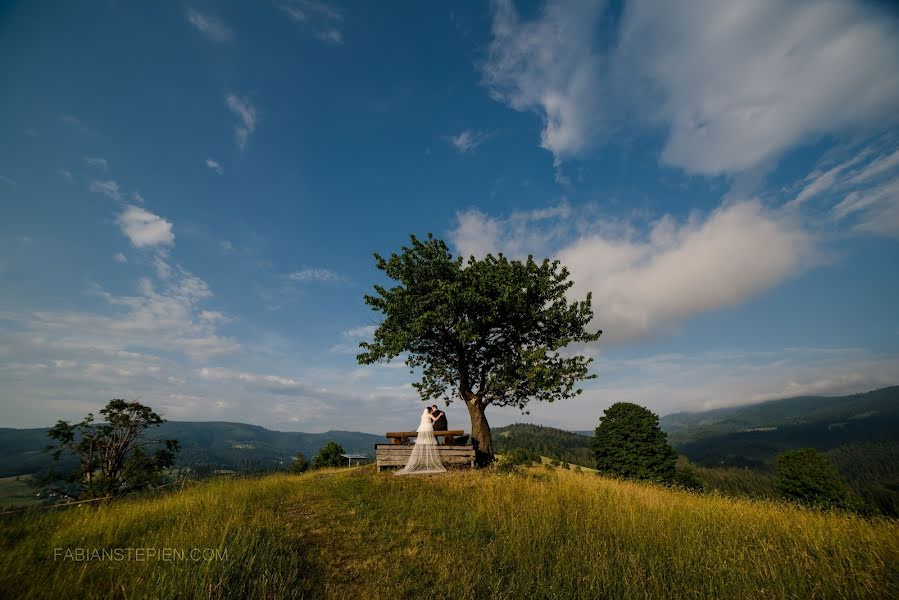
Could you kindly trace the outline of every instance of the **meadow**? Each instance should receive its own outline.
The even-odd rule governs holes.
[[[899,596],[899,524],[894,521],[812,511],[780,502],[728,498],[620,481],[543,466],[507,473],[490,470],[451,472],[445,475],[399,478],[367,467],[259,477],[213,479],[153,498],[125,500],[112,504],[6,515],[0,522],[0,588],[13,597],[156,598],[190,597],[393,598],[421,595],[456,598],[884,598]],[[175,556],[122,560],[71,560],[58,549],[112,550],[132,548],[174,549]],[[192,548],[206,558],[191,560]]]

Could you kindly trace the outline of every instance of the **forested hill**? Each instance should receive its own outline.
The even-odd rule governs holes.
[[[574,464],[592,467],[595,463],[595,459],[590,449],[590,438],[579,434],[550,427],[530,424],[515,424],[493,429],[494,444],[499,452],[509,451],[515,448],[521,448],[545,456]]]
[[[899,386],[893,386],[864,393],[841,396],[805,396],[768,401],[763,403],[696,412],[683,412],[666,415],[660,419],[661,426],[667,432],[672,443],[678,445],[708,437],[715,437],[732,433],[771,430],[787,427],[819,424],[830,429],[839,428],[869,420],[875,429],[887,429],[899,416]]]
[[[330,431],[323,433],[284,432],[271,430],[255,425],[227,422],[190,422],[168,421],[153,431],[154,437],[178,439],[182,449],[177,455],[177,466],[204,466],[216,469],[231,469],[245,471],[274,470],[288,463],[299,451],[311,458],[321,447],[330,441],[336,441],[348,452],[372,455],[374,444],[384,442],[384,437],[365,433],[341,431]],[[47,438],[45,428],[20,429],[0,428],[0,477],[33,473],[43,470],[51,463],[50,455],[41,451],[52,441]]]

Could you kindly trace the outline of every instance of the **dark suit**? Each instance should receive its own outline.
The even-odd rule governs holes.
[[[433,427],[435,431],[444,431],[448,430],[448,426],[446,414],[438,409],[439,410],[435,413],[438,417],[433,423]]]

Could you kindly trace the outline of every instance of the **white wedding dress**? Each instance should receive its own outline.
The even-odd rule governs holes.
[[[445,472],[446,470],[441,461],[439,456],[437,442],[434,432],[433,423],[426,408],[422,414],[417,436],[408,461],[404,468],[394,474],[399,475],[433,473]]]

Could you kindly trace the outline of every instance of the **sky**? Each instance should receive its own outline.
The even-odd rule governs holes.
[[[373,260],[430,231],[463,256],[494,254],[559,258],[572,272],[572,298],[591,293],[600,342],[572,350],[594,357],[591,379],[577,398],[518,410],[488,408],[491,425],[533,422],[575,430],[592,429],[605,408],[617,401],[637,402],[662,415],[806,394],[847,394],[899,383],[899,11],[890,2],[797,0],[575,1],[466,3],[269,1],[153,2],[87,0],[78,3],[4,2],[0,14],[0,427],[36,427],[97,412],[111,398],[139,399],[171,420],[246,422],[287,431],[357,430],[377,433],[415,425],[422,406],[403,361],[360,367],[354,356],[380,320],[362,301],[374,284],[387,284]],[[467,413],[458,401],[448,408],[450,426],[467,428]]]

